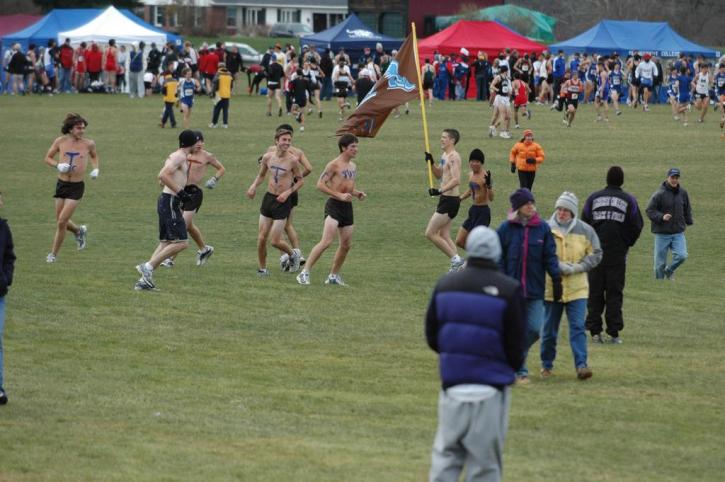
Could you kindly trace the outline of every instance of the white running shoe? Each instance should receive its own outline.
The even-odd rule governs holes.
[[[494,137],[496,134],[496,130],[495,126],[491,126],[489,127],[489,131],[488,133],[489,137]]]
[[[257,269],[257,273],[256,271],[258,277],[269,277],[270,275],[269,270],[265,268],[261,268],[263,269]]]
[[[137,291],[155,291],[158,289],[154,286],[150,285],[146,282],[142,278],[137,281],[134,286],[134,290]]]
[[[348,286],[342,279],[339,274],[330,274],[326,280],[325,280],[324,284],[329,285]]]
[[[145,263],[142,263],[138,265],[137,264],[136,268],[138,272],[141,276],[143,281],[148,285],[155,289],[155,285],[153,281],[153,270],[148,268]]]
[[[213,246],[206,245],[203,250],[197,250],[197,258],[196,265],[199,266],[206,264],[206,263],[213,254],[214,250]]]
[[[174,262],[173,258],[168,258],[166,259],[160,263],[160,266],[167,267],[165,268],[170,268],[174,266],[175,262]]]
[[[453,272],[454,271],[458,271],[465,263],[465,259],[461,257],[458,254],[451,259],[451,263],[449,271]]]
[[[290,264],[290,257],[287,253],[283,253],[280,257],[280,267],[281,271],[285,272],[289,272]]]
[[[290,264],[289,271],[293,273],[299,271],[300,265],[301,251],[298,249],[293,249],[293,253],[289,260]]]
[[[305,128],[304,126],[300,126],[300,132],[304,132]]]
[[[520,125],[518,124],[517,124],[513,127],[516,129],[520,129]]]
[[[310,276],[309,272],[305,271],[301,271],[296,277],[298,284],[305,285],[309,285],[310,283]]]
[[[56,255],[55,255],[52,253],[48,253],[46,260],[47,263],[54,263],[56,260]]]
[[[512,137],[510,133],[507,131],[503,131],[498,135],[502,138],[509,139]]]
[[[79,228],[79,232],[74,236],[78,246],[76,249],[81,250],[85,249],[86,245],[87,230],[87,226],[85,225],[80,225]]]

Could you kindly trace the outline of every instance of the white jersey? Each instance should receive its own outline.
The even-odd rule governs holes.
[[[332,74],[332,78],[333,82],[346,82],[349,86],[352,82],[352,76],[349,67],[346,65],[342,66],[341,68],[339,64],[334,67]]]
[[[540,69],[542,62],[538,60],[536,60],[533,64],[533,69],[537,76],[540,76]]]
[[[540,62],[539,72],[539,76],[542,78],[546,78],[548,75],[547,65],[547,61],[545,60]]]
[[[709,91],[710,79],[710,73],[702,73],[697,74],[695,86],[695,90],[697,94],[707,95]]]
[[[636,69],[635,74],[636,78],[653,80],[657,76],[658,72],[657,68],[655,63],[650,61],[643,61],[639,63]]]

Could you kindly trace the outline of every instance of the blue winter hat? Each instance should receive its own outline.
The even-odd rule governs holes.
[[[530,202],[535,202],[534,197],[530,190],[526,188],[520,188],[512,193],[510,196],[510,200],[511,206],[514,211],[518,210],[521,207]]]

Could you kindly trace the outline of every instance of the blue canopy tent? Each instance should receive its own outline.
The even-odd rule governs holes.
[[[322,51],[328,47],[335,53],[343,47],[354,64],[362,54],[365,47],[375,50],[376,43],[381,43],[386,51],[399,48],[402,44],[402,39],[393,38],[373,31],[362,22],[355,14],[351,14],[342,22],[324,31],[300,39],[300,44],[314,44],[317,51]]]
[[[46,46],[49,39],[57,40],[57,33],[75,29],[86,24],[102,13],[105,9],[54,9],[35,23],[22,30],[7,35],[2,38],[2,43],[6,46],[19,42],[23,51],[27,50],[29,44],[33,43],[39,46]],[[178,41],[179,36],[165,32],[145,22],[127,9],[122,9],[121,12],[131,20],[152,30],[166,33],[168,41]]]
[[[681,53],[711,57],[719,57],[719,52],[694,43],[677,34],[666,22],[652,22],[604,20],[588,30],[577,36],[562,42],[550,45],[550,50],[554,52],[561,50],[568,54],[576,52],[606,54],[616,52],[621,56],[630,55],[635,49],[642,54],[646,52],[658,57],[677,57]]]

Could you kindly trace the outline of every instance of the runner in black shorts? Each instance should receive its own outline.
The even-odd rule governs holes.
[[[344,202],[333,198],[329,198],[326,203],[324,213],[326,217],[330,217],[338,222],[338,228],[341,228],[354,225],[353,207],[351,202]]]
[[[299,67],[289,84],[290,94],[293,99],[293,103],[291,111],[297,122],[301,124],[300,131],[304,133],[304,109],[307,105],[307,97],[310,86],[309,81],[303,75],[303,70]]]
[[[49,264],[54,262],[65,238],[67,230],[74,234],[78,249],[82,251],[86,246],[86,237],[87,227],[83,225],[76,225],[71,219],[84,193],[84,180],[89,160],[94,169],[90,173],[91,179],[95,179],[99,176],[98,157],[94,141],[84,138],[87,121],[78,114],[67,114],[61,129],[63,135],[55,139],[47,153],[45,159],[46,164],[55,170],[58,174],[54,196],[55,200],[55,232],[51,250],[47,255],[46,260]]]
[[[429,176],[434,176],[440,180],[440,188],[431,187],[428,192],[432,196],[441,196],[438,204],[426,227],[425,236],[442,252],[450,259],[450,271],[455,271],[461,268],[465,261],[457,252],[457,248],[451,237],[450,231],[453,219],[457,215],[460,205],[459,191],[460,181],[461,159],[459,154],[456,150],[456,145],[460,138],[459,132],[454,129],[444,129],[441,135],[440,145],[443,152],[439,161],[435,162],[432,154],[426,153],[425,157],[429,165]]]
[[[352,203],[353,197],[363,201],[367,195],[356,188],[357,167],[353,160],[356,156],[358,151],[358,138],[351,134],[345,134],[340,137],[338,144],[340,155],[332,161],[327,164],[317,183],[317,188],[322,192],[330,197],[325,206],[325,213],[322,238],[312,249],[303,270],[297,277],[297,283],[304,285],[310,285],[310,270],[339,234],[339,245],[336,251],[330,272],[324,284],[346,286],[339,274],[351,246],[351,242],[354,225]]]
[[[284,78],[284,68],[277,62],[275,57],[270,60],[270,63],[267,69],[267,101],[268,107],[267,112],[267,116],[271,116],[272,97],[276,97],[278,108],[278,116],[282,116],[282,108],[281,89]]]
[[[257,187],[267,179],[267,190],[261,206],[259,220],[259,234],[257,240],[258,268],[257,276],[270,276],[267,267],[267,239],[276,248],[289,256],[290,264],[289,271],[298,271],[301,260],[301,251],[292,247],[282,238],[292,207],[291,194],[302,187],[304,183],[299,158],[290,151],[292,139],[292,134],[290,130],[281,128],[275,131],[275,150],[267,151],[262,157],[259,172],[245,194],[252,200],[256,195]]]

